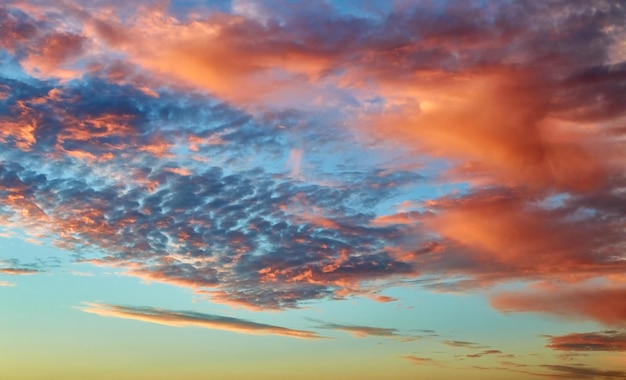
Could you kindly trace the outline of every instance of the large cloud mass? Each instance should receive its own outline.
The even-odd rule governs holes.
[[[498,310],[567,313],[613,325],[624,324],[622,304],[608,302],[596,309],[596,300],[623,297],[626,162],[623,155],[626,90],[625,10],[619,1],[489,2],[488,7],[468,2],[393,4],[372,14],[349,15],[327,3],[320,8],[301,3],[248,2],[234,7],[232,14],[216,10],[184,16],[160,3],[108,5],[104,2],[10,2],[0,7],[0,54],[6,58],[0,73],[0,222],[71,251],[77,261],[122,268],[137,277],[189,287],[215,301],[257,309],[297,307],[310,300],[361,295],[385,302],[393,299],[377,293],[401,280],[425,275],[434,290],[480,289],[512,281],[532,282],[557,289],[541,297],[505,293],[492,302]],[[575,293],[559,289],[562,284],[584,283],[584,289]],[[343,327],[355,333],[372,333]]]

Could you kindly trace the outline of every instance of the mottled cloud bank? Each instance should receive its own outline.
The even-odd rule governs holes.
[[[76,260],[121,268],[142,279],[186,286],[216,302],[257,309],[293,308],[314,300],[366,296],[379,301],[394,301],[378,292],[405,279],[437,291],[480,290],[511,281],[532,283],[527,293],[496,295],[491,302],[496,309],[573,315],[611,325],[624,325],[624,242],[626,169],[624,135],[626,80],[625,11],[619,1],[473,2],[392,2],[374,12],[348,12],[330,3],[256,2],[196,11],[155,2],[109,3],[11,1],[0,7],[2,69],[0,79],[0,223],[27,231],[34,238],[53,237],[56,244],[73,252]],[[538,285],[548,289],[534,297]]]
[[[277,326],[253,322],[237,318],[186,311],[176,311],[146,307],[136,307],[113,305],[98,303],[86,303],[80,309],[85,312],[107,317],[130,319],[176,327],[192,326],[213,329],[231,331],[241,333],[265,335],[279,335],[288,337],[310,339],[321,338],[316,333],[308,331],[291,329]]]

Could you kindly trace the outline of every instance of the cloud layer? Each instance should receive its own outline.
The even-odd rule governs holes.
[[[624,352],[623,330],[626,323],[626,143],[626,107],[626,9],[621,2],[600,0],[502,1],[389,1],[355,7],[354,2],[231,1],[195,8],[188,2],[140,1],[10,0],[0,6],[0,234],[58,246],[75,262],[114,268],[148,282],[161,282],[186,288],[208,301],[260,311],[300,308],[314,302],[363,297],[382,303],[399,301],[381,292],[396,286],[421,287],[431,292],[481,292],[495,309],[504,313],[530,312],[598,324],[597,332],[547,336],[549,349],[567,354]],[[309,339],[321,338],[317,333],[197,312],[89,303],[80,308],[83,312],[174,326],[187,326]],[[501,363],[495,369],[542,377],[621,378],[624,370],[597,369],[594,362],[583,365]],[[492,362],[517,357],[504,348],[451,339],[438,342],[460,352],[457,362]],[[316,321],[315,328],[407,342],[418,338],[398,328]],[[47,271],[59,262],[38,261],[26,264],[17,252],[0,260],[0,276],[11,279]],[[449,358],[419,353],[400,356],[413,364],[453,368]],[[14,282],[0,280],[0,287],[14,287]]]
[[[327,2],[320,7],[299,3],[252,2],[194,13],[156,2],[121,4],[34,1],[5,3],[0,9],[0,47],[6,60],[0,80],[0,220],[6,228],[26,230],[33,238],[53,238],[55,244],[73,252],[76,261],[123,268],[129,275],[188,287],[214,301],[256,309],[293,308],[314,300],[365,296],[391,302],[377,293],[402,279],[435,278],[426,287],[441,291],[477,290],[513,281],[553,284],[557,289],[539,297],[507,294],[491,301],[498,310],[568,313],[610,325],[623,325],[624,259],[625,172],[623,129],[625,92],[624,10],[620,3],[603,1],[495,2],[485,6],[475,3],[393,3],[373,13],[347,13]],[[608,285],[590,285],[576,293],[561,289],[560,284],[595,284],[594,279]]]

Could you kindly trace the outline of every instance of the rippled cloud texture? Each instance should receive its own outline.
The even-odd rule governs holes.
[[[626,321],[626,54],[625,5],[619,1],[398,1],[356,6],[350,2],[237,1],[217,2],[17,1],[0,4],[0,222],[6,234],[53,245],[66,251],[71,261],[117,270],[146,281],[179,286],[209,302],[255,311],[287,311],[325,302],[361,298],[392,304],[402,301],[382,293],[393,287],[419,287],[430,292],[482,294],[494,310],[510,315],[524,313],[592,323],[611,330],[550,335],[548,348],[559,351],[623,352]],[[316,339],[333,329],[361,337],[403,338],[421,335],[357,323],[311,322],[305,331],[228,317],[133,306],[89,303],[79,309],[100,315],[173,325],[183,325]],[[620,378],[624,369],[603,370],[566,363],[521,364],[508,358],[492,368],[535,377]],[[0,285],[10,291],[19,275],[39,275],[60,264],[44,261],[25,265],[17,253],[0,260]],[[467,359],[485,356],[506,358],[507,347],[489,348],[461,340],[441,339]],[[447,367],[452,361],[407,353],[399,356],[419,366]]]

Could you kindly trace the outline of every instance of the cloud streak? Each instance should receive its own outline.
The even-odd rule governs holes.
[[[39,273],[41,272],[39,270],[24,268],[0,268],[0,274],[11,275],[29,275]]]
[[[271,325],[253,322],[237,318],[186,311],[176,311],[146,307],[136,307],[113,305],[98,303],[84,303],[84,306],[80,307],[81,311],[106,317],[129,319],[175,327],[182,327],[189,326],[259,335],[277,335],[294,338],[311,339],[322,338],[317,334],[310,331],[292,329]]]
[[[601,332],[579,333],[574,333],[561,336],[547,336],[550,342],[546,347],[550,348],[554,350],[579,352],[606,351],[626,351],[626,333],[617,331],[599,331]]]
[[[318,326],[318,328],[335,330],[349,333],[356,337],[360,338],[371,337],[380,337],[396,338],[404,336],[396,329],[394,328],[387,328],[368,326],[345,324],[329,323],[325,323]]]

